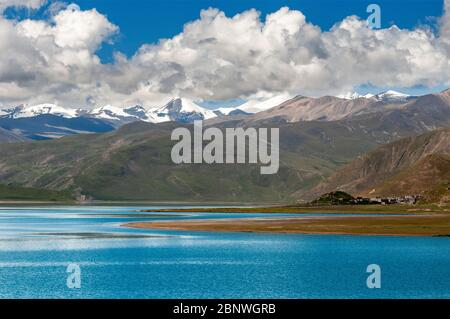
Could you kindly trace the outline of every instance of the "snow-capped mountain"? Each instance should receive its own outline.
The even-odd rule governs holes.
[[[86,110],[71,108],[67,108],[53,104],[41,104],[39,105],[22,105],[15,107],[4,109],[0,111],[0,128],[4,129],[18,135],[25,140],[30,139],[34,140],[51,139],[57,138],[69,135],[85,133],[98,133],[107,132],[113,130],[120,125],[135,121],[139,118],[140,111],[136,106],[124,109],[109,106],[93,109],[95,110]]]
[[[48,114],[69,118],[76,117],[79,110],[66,108],[53,104],[41,104],[39,105],[32,105],[34,106],[26,105],[22,105],[15,107],[1,110],[0,117],[19,118],[24,118],[31,117]]]
[[[78,116],[92,117],[122,124],[131,122],[139,120],[144,121],[152,122],[148,112],[145,108],[139,105],[124,108],[108,105],[105,106],[99,107],[89,111],[79,112]]]
[[[165,105],[159,108],[149,110],[148,114],[150,121],[157,123],[172,121],[175,121],[183,123],[190,123],[196,120],[206,120],[218,116],[211,110],[209,110],[198,105],[192,101],[188,99],[182,98],[175,98],[170,101]]]
[[[148,111],[143,107],[139,105],[135,105],[135,106],[128,107],[122,110],[129,116],[130,116],[134,117],[143,121],[148,121],[149,119],[148,115]]]
[[[238,109],[247,113],[251,113],[252,114],[261,112],[272,108],[279,105],[284,102],[292,98],[293,98],[293,96],[288,94],[282,94],[280,95],[274,96],[274,97],[262,100],[251,100],[245,103],[238,107]]]
[[[38,140],[53,139],[75,134],[88,133],[101,133],[111,131],[115,129],[114,125],[108,121],[90,117],[77,117],[70,114],[58,112],[59,115],[37,112],[35,116],[28,116],[29,114],[25,112],[16,114],[3,114],[0,118],[0,129],[5,130],[19,137],[23,140]]]
[[[262,99],[251,99],[244,103],[236,107],[221,108],[214,110],[222,115],[248,114],[254,114],[268,110],[281,104],[294,97],[292,95],[286,94],[282,94],[270,98]]]
[[[366,98],[368,99],[374,97],[374,95],[369,93],[364,95],[358,93],[353,91],[349,92],[347,92],[347,93],[336,96],[343,99],[352,100],[360,98]]]
[[[108,105],[99,107],[89,110],[66,108],[53,104],[44,104],[32,106],[23,105],[11,108],[0,110],[0,118],[9,118],[14,119],[35,117],[41,115],[52,115],[66,118],[85,117],[94,118],[122,124],[129,122],[138,120],[155,123],[170,121],[189,122],[198,119],[209,119],[217,116],[214,112],[198,105],[189,99],[181,98],[174,98],[162,107],[154,108],[148,110],[139,105],[132,106],[124,108]]]
[[[382,92],[378,94],[360,94],[356,92],[350,92],[336,96],[343,99],[352,100],[362,98],[370,99],[374,99],[378,101],[387,102],[403,102],[413,97],[413,96],[392,90],[387,90],[389,91]]]
[[[402,102],[407,100],[413,96],[406,94],[392,90],[389,90],[378,94],[374,96],[374,98],[380,101],[391,102],[395,102],[397,101]]]
[[[124,118],[128,117],[127,113],[125,113],[124,109],[117,107],[109,105],[99,107],[85,113],[87,114],[84,115],[92,116],[92,117],[115,121],[115,120],[119,121],[123,118]]]
[[[260,118],[276,116],[284,118],[289,121],[308,121],[317,120],[326,121],[337,120],[354,115],[382,111],[386,109],[396,109],[418,97],[390,90],[376,95],[369,94],[363,95],[353,92],[336,97],[327,96],[319,98],[309,98],[301,96],[293,97],[288,94],[282,94],[269,98],[251,99],[236,107],[224,107],[213,110],[205,108],[186,98],[174,98],[164,105],[159,107],[149,108],[139,105],[125,107],[106,105],[89,110],[78,108],[63,107],[55,104],[21,105],[0,110],[0,127],[26,138],[37,139],[54,138],[72,134],[105,132],[135,121],[143,121],[153,123],[159,123],[173,121],[183,123],[191,123],[196,120],[206,120],[217,117],[225,118],[229,116],[262,113],[255,118]]]
[[[109,105],[96,108],[92,110],[87,110],[71,108],[67,108],[53,104],[41,104],[39,105],[22,105],[15,107],[0,110],[0,118],[9,118],[13,119],[26,118],[30,118],[42,115],[51,115],[66,118],[87,117],[119,122],[128,122],[138,120],[149,120],[147,110],[142,107],[137,105],[132,107],[122,108]]]
[[[368,94],[363,95],[353,92],[339,96],[325,96],[317,98],[298,96],[283,103],[276,107],[260,113],[253,117],[259,120],[272,118],[283,119],[289,122],[310,121],[334,121],[361,115],[405,108],[408,104],[413,102],[419,98],[416,96],[412,96],[395,91],[391,90],[375,95]]]
[[[12,119],[29,118],[44,115],[52,115],[65,118],[70,118],[85,117],[103,120],[112,123],[115,127],[138,120],[154,123],[173,121],[185,123],[189,123],[195,120],[205,120],[220,116],[228,116],[240,114],[254,114],[266,111],[290,101],[294,97],[288,94],[282,94],[266,99],[251,99],[244,103],[236,107],[224,107],[213,110],[207,109],[186,98],[175,98],[171,100],[163,106],[149,109],[147,109],[140,105],[130,106],[125,108],[109,105],[98,107],[91,110],[87,110],[63,107],[55,104],[24,105],[0,110],[0,118],[8,118]],[[355,92],[350,92],[337,97],[341,99],[348,100],[368,99],[381,102],[390,103],[405,102],[414,97],[397,91],[390,90],[375,95],[369,94],[362,95]],[[317,108],[313,108],[310,112],[317,113]],[[311,99],[321,102],[322,98],[315,99]],[[326,104],[318,103],[327,109]],[[306,112],[307,108],[302,110]],[[308,118],[308,114],[304,115]]]

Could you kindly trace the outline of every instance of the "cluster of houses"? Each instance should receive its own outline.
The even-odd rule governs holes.
[[[383,205],[398,204],[405,204],[412,205],[417,204],[420,199],[422,199],[422,196],[418,195],[410,195],[406,196],[392,197],[381,198],[383,197],[366,198],[362,197],[358,197],[354,199],[354,203],[357,204],[361,205],[368,204],[379,204]]]

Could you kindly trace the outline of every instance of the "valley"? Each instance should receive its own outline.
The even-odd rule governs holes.
[[[344,190],[356,196],[424,195],[429,202],[438,202],[448,197],[447,181],[449,148],[448,143],[450,120],[450,90],[439,93],[416,97],[358,97],[354,99],[332,98],[306,99],[313,109],[331,110],[339,114],[344,106],[355,110],[339,118],[330,115],[326,118],[304,120],[303,115],[309,107],[299,103],[297,98],[254,114],[242,114],[212,117],[203,121],[204,128],[215,127],[225,132],[226,128],[278,128],[280,133],[280,165],[278,173],[272,176],[259,175],[261,164],[189,164],[175,165],[170,158],[171,150],[175,143],[169,137],[175,128],[183,127],[192,130],[191,120],[199,117],[181,111],[185,106],[199,114],[193,105],[181,99],[173,101],[164,107],[173,111],[179,119],[158,123],[140,121],[119,125],[100,117],[66,117],[53,114],[42,114],[35,117],[12,117],[0,118],[0,123],[22,123],[23,127],[34,128],[30,121],[45,120],[41,127],[62,129],[70,120],[74,122],[70,136],[48,140],[23,142],[21,137],[12,133],[13,129],[0,131],[8,143],[0,143],[0,184],[68,193],[75,199],[81,197],[90,200],[123,201],[148,201],[219,202],[304,203],[332,190]],[[423,172],[417,183],[404,183],[417,171]],[[94,126],[100,131],[86,134]],[[335,110],[330,102],[338,100]]]
[[[450,0],[388,1],[244,1],[184,0],[120,1],[0,0],[0,299],[9,300],[74,300],[115,300],[114,307],[128,313],[121,300],[138,300],[154,318],[237,316],[249,314],[286,318],[292,313],[298,316],[311,299],[315,311],[321,299],[331,300],[333,316],[342,308],[339,299],[351,300],[350,313],[360,314],[353,305],[357,299],[370,300],[369,311],[385,313],[382,299],[450,299]],[[413,311],[421,305],[414,301],[403,307]],[[73,310],[87,313],[82,306]]]

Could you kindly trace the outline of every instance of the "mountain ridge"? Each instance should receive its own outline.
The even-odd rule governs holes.
[[[214,109],[208,109],[203,107],[189,99],[178,97],[173,98],[162,106],[147,108],[141,105],[135,105],[124,107],[119,107],[111,105],[100,106],[92,109],[74,108],[65,107],[50,103],[34,105],[22,105],[6,108],[0,110],[0,118],[18,118],[31,117],[48,114],[70,118],[83,116],[115,121],[121,121],[125,123],[135,120],[140,120],[148,122],[157,123],[174,120],[176,121],[177,116],[169,116],[170,111],[176,108],[179,112],[199,114],[198,118],[205,120],[221,115],[228,115],[232,112],[243,114],[255,114],[269,110],[295,99],[304,98],[308,98],[301,96],[293,96],[286,93],[267,98],[259,99],[251,99],[244,103],[235,107],[221,107]],[[334,99],[342,102],[354,100],[373,100],[385,102],[389,101],[397,102],[416,97],[389,90],[376,95],[371,94],[361,95],[354,92],[352,98],[342,97],[326,96],[308,99],[319,102],[318,104],[325,100]],[[312,118],[308,120],[314,120],[318,118]]]
[[[204,122],[204,127],[213,126],[223,130],[229,127],[275,127],[280,129],[280,170],[276,176],[260,176],[258,165],[187,165],[174,165],[170,158],[170,150],[174,143],[170,137],[172,129],[184,126],[192,131],[191,118],[157,123],[139,121],[115,127],[110,124],[107,132],[86,136],[74,135],[48,141],[0,144],[0,183],[22,187],[42,188],[57,191],[67,191],[77,194],[83,193],[95,199],[118,200],[251,201],[288,202],[297,199],[307,199],[313,189],[318,195],[329,192],[327,187],[318,187],[357,157],[364,158],[367,152],[379,150],[379,146],[405,137],[419,141],[415,149],[426,142],[423,137],[410,137],[450,125],[450,101],[448,91],[438,94],[421,96],[378,112],[364,112],[336,120],[288,121],[279,114],[266,115],[279,107],[258,113],[225,117],[212,117]],[[390,162],[384,154],[380,160],[368,166],[377,168],[360,188],[351,191],[363,194],[371,185],[367,181],[387,181],[423,158],[413,158],[409,164],[395,169],[383,171],[382,166]],[[0,118],[0,127],[2,121],[29,121],[37,118],[45,120],[39,129],[48,131],[50,121],[70,121],[89,120],[105,124],[104,120],[92,118],[67,118],[46,114],[31,118]],[[179,115],[180,110],[188,115],[195,114],[196,108],[180,104],[175,98],[159,110],[163,117],[170,116],[170,110]],[[329,190],[353,183],[351,179],[330,185]],[[446,168],[445,159],[440,158],[422,164],[433,163]],[[350,174],[358,172],[358,166],[343,176],[358,179]],[[336,97],[323,97],[320,101],[335,101]],[[66,129],[53,123],[53,129]],[[297,100],[310,100],[306,97],[296,97]],[[425,155],[436,154],[434,149]],[[139,113],[140,107],[132,110]],[[356,99],[352,103],[361,103]],[[403,139],[397,143],[406,143]]]
[[[356,158],[349,164],[336,172],[304,195],[308,198],[313,198],[320,194],[326,193],[333,190],[341,190],[355,195],[374,196],[400,195],[425,194],[427,189],[432,190],[450,179],[450,164],[449,160],[450,152],[450,127],[406,138],[387,144]],[[417,185],[411,184],[406,187],[404,183],[408,183],[408,179],[415,181]],[[419,187],[420,181],[424,184]]]

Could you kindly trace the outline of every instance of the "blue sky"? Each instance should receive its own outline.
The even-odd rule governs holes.
[[[355,14],[361,17],[367,17],[366,6],[372,3],[378,3],[382,8],[382,28],[395,24],[402,28],[412,28],[420,24],[429,24],[436,21],[430,17],[442,16],[442,0],[384,0],[380,1],[350,0],[258,0],[254,1],[244,0],[131,0],[127,1],[95,0],[82,0],[77,2],[81,7],[86,9],[95,7],[101,12],[106,13],[111,21],[121,27],[121,37],[117,39],[114,48],[129,55],[135,52],[142,43],[154,42],[161,38],[169,38],[181,32],[185,23],[198,19],[200,10],[212,7],[222,10],[229,16],[254,8],[260,11],[263,15],[274,12],[283,6],[302,11],[310,22],[327,31],[334,24],[347,16]],[[104,50],[103,56],[108,58],[109,50]]]
[[[24,92],[31,97],[36,96],[35,92],[46,92],[46,96],[67,103],[94,101],[115,102],[107,100],[113,95],[124,103],[144,102],[151,104],[164,96],[179,94],[205,101],[234,102],[253,95],[270,91],[281,92],[286,84],[287,91],[307,95],[334,94],[352,87],[360,93],[378,93],[389,88],[412,94],[421,94],[440,91],[448,87],[448,72],[441,68],[448,60],[444,37],[439,36],[439,20],[443,15],[443,0],[228,0],[74,0],[80,12],[84,12],[96,20],[107,19],[96,29],[89,30],[90,36],[85,48],[75,47],[68,42],[77,39],[63,39],[68,47],[43,48],[31,37],[27,46],[33,46],[45,56],[53,56],[55,70],[61,71],[58,61],[69,58],[68,51],[74,65],[67,68],[69,73],[75,66],[80,71],[77,78],[68,73],[68,78],[63,81],[54,77],[50,69],[38,69],[39,64],[23,65],[24,72],[35,73],[35,78],[44,77],[41,81],[24,81],[17,87],[17,91]],[[287,24],[300,11],[305,17],[308,25],[303,28],[304,36],[314,38],[314,43],[304,43],[293,35],[285,42],[298,47],[293,51],[281,52],[277,57],[279,63],[286,63],[285,56],[290,55],[296,73],[289,79],[283,68],[290,65],[275,64],[271,65],[270,50],[278,50],[277,43],[271,48],[265,44],[259,45],[260,52],[265,52],[260,61],[247,65],[249,56],[241,55],[220,54],[221,50],[231,43],[229,38],[222,39],[209,49],[192,46],[208,27],[208,20],[200,17],[200,11],[212,7],[224,12],[227,18],[222,20],[222,28],[229,28],[229,22],[234,15],[255,9],[261,13],[259,19],[263,24],[267,15],[279,12],[284,5],[291,10],[280,15],[280,21]],[[352,59],[341,59],[344,53],[334,52],[334,48],[347,52],[352,49],[353,43],[338,44],[346,38],[341,32],[326,33],[334,24],[352,21],[345,18],[356,14],[363,22],[368,16],[366,9],[373,2],[382,8],[381,25],[382,30],[396,24],[402,30],[411,30],[400,35],[394,31],[388,31],[387,40],[375,53],[365,49],[357,53],[354,60],[363,65],[365,58],[375,58],[368,67],[359,67],[352,66]],[[48,9],[57,1],[47,0],[47,4],[36,10],[8,8],[3,15],[11,21],[23,21],[27,18],[45,22],[50,28],[54,22]],[[170,50],[159,44],[161,39],[171,39],[181,33],[185,41],[175,50]],[[359,26],[357,47],[378,40],[375,35],[365,34]],[[436,31],[437,43],[430,34],[417,41],[416,28],[424,26]],[[186,51],[196,51],[198,61],[178,60]],[[253,86],[241,87],[230,79],[240,78],[242,74],[244,79],[255,82]],[[199,22],[199,33],[183,31],[186,24],[194,21]],[[230,78],[223,78],[222,61],[234,63],[234,69],[227,67]],[[118,69],[114,56],[118,52],[122,53],[126,61]],[[163,64],[155,56],[171,57],[175,63]],[[254,34],[263,42],[274,36],[279,37],[276,32],[271,35]],[[214,63],[214,70],[206,71],[199,61]],[[155,44],[154,48],[145,52],[138,51],[144,44]],[[247,19],[243,32],[251,33],[251,19]],[[79,61],[75,57],[89,52],[88,61]],[[101,65],[88,65],[96,55],[100,58]],[[321,35],[312,35],[310,27],[320,27]],[[255,73],[260,64],[268,67],[260,75]],[[325,42],[332,50],[323,54],[321,46]],[[301,79],[305,72],[313,73],[310,79]],[[215,30],[212,36],[219,39],[221,30]],[[15,100],[13,93],[3,99]],[[240,37],[240,31],[235,28],[235,38]],[[410,51],[404,56],[406,42]],[[82,17],[75,12],[72,18],[77,19]],[[365,80],[360,72],[368,72]],[[120,32],[114,32],[111,26],[117,27]],[[59,32],[56,25],[54,30],[45,32]],[[21,75],[10,76],[22,80]],[[21,55],[12,51],[12,57]],[[415,79],[409,80],[409,74],[413,75]],[[319,61],[324,57],[330,62]],[[29,60],[16,62],[21,65]],[[27,84],[31,89],[22,90]],[[20,33],[20,26],[16,26],[16,31]],[[42,42],[48,35],[42,34]],[[132,59],[136,54],[141,59]],[[64,7],[52,14],[58,14]],[[93,91],[100,92],[94,97]],[[103,78],[95,78],[96,73]],[[13,92],[5,88],[3,92]],[[51,35],[61,37],[60,33]],[[208,60],[211,55],[215,61]],[[92,13],[94,8],[99,14]],[[382,85],[391,82],[388,87]],[[140,72],[143,67],[147,72]],[[390,65],[397,67],[391,70]]]
[[[224,11],[228,17],[253,8],[261,12],[263,16],[276,11],[283,6],[302,11],[310,22],[321,27],[323,30],[327,30],[337,22],[350,15],[367,16],[366,7],[373,2],[382,6],[382,28],[395,24],[401,28],[412,28],[420,24],[432,25],[436,23],[435,17],[442,16],[443,0],[302,0],[178,0],[77,0],[76,4],[84,10],[95,8],[100,12],[106,15],[110,21],[120,27],[120,33],[114,40],[114,45],[103,45],[99,52],[103,61],[111,61],[113,50],[117,50],[131,57],[142,44],[156,42],[162,38],[169,38],[183,31],[183,27],[185,23],[198,19],[200,11],[210,7],[217,8]],[[35,18],[43,17],[47,6],[31,15]],[[30,13],[22,11],[20,15],[25,16]]]

